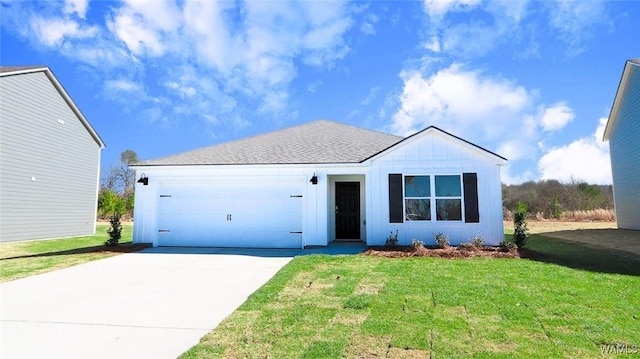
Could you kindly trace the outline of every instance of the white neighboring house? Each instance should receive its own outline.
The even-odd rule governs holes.
[[[0,242],[77,236],[95,234],[95,229],[101,150],[106,146],[69,96],[48,67],[0,67]]]
[[[150,243],[154,246],[186,246],[296,248],[327,245],[333,241],[363,241],[370,245],[383,245],[391,233],[398,233],[399,244],[408,245],[414,238],[433,245],[433,234],[440,231],[448,234],[452,244],[469,241],[472,236],[480,234],[488,244],[497,245],[504,237],[500,169],[507,159],[432,126],[406,138],[323,120],[306,124],[134,165],[136,172],[134,243]]]
[[[609,142],[612,171],[615,208],[618,228],[640,230],[640,59],[631,59],[626,62],[608,121],[605,130],[603,140]]]

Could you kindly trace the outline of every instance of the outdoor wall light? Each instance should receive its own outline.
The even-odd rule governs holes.
[[[314,174],[310,180],[310,181],[313,185],[317,185],[318,181],[318,178],[315,173]]]
[[[147,185],[149,180],[144,173],[143,173],[140,178],[137,182],[137,183],[141,183],[146,186]]]

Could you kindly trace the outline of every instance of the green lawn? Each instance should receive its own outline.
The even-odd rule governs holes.
[[[640,258],[608,250],[589,247],[532,235],[528,255],[532,259],[460,259],[412,258],[392,259],[362,256],[328,256],[318,255],[297,257],[195,346],[181,358],[265,358],[365,358],[388,357],[463,358],[468,357],[577,358],[614,357],[613,350],[640,351]]]
[[[131,244],[132,236],[132,224],[123,224],[122,238],[120,246],[116,248],[104,246],[104,242],[109,238],[106,229],[110,226],[106,223],[98,223],[96,230],[96,235],[52,240],[46,240],[12,243],[0,243],[0,282],[8,281],[71,266],[82,263],[144,248],[144,246],[135,246]]]

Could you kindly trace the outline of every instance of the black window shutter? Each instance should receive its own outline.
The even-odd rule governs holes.
[[[465,218],[465,223],[479,223],[479,209],[478,202],[477,179],[477,173],[464,173],[463,176],[464,196]]]
[[[402,174],[389,174],[389,219],[390,223],[403,223],[403,203],[402,180]]]

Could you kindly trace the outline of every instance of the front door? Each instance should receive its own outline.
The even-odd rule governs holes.
[[[360,240],[360,182],[335,182],[335,197],[336,207],[335,211],[336,215],[335,219],[336,227],[336,239],[343,239]]]

